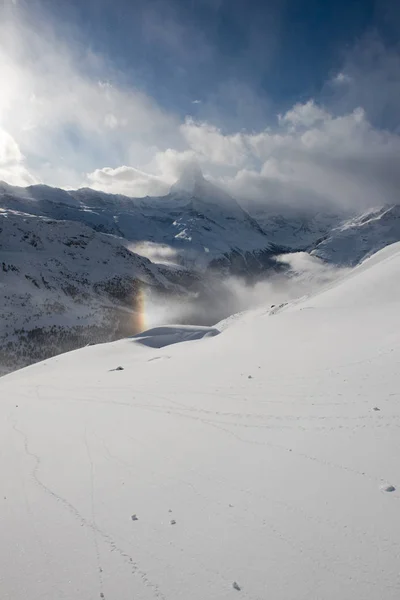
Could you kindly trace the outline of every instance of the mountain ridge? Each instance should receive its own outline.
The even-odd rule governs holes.
[[[74,341],[75,346],[138,333],[142,325],[133,317],[126,319],[124,311],[135,315],[141,289],[154,290],[162,297],[176,297],[181,302],[192,302],[199,312],[190,311],[189,323],[213,325],[212,319],[228,317],[234,306],[223,280],[235,276],[252,285],[286,269],[285,265],[274,257],[284,252],[305,251],[335,266],[353,266],[385,245],[400,240],[400,208],[395,206],[382,207],[351,216],[331,213],[318,213],[284,210],[280,216],[269,209],[248,214],[234,198],[205,179],[198,169],[185,173],[166,196],[139,198],[108,194],[87,188],[64,190],[41,185],[18,188],[0,182],[0,298],[3,308],[0,324],[0,362],[9,369],[14,359],[17,367],[44,357],[46,341],[53,330],[52,353],[72,347],[62,337]],[[44,247],[53,249],[53,262],[43,261]],[[32,341],[35,334],[41,339],[40,349]],[[168,252],[169,261],[162,261],[162,252]],[[76,288],[75,300],[70,294]]]

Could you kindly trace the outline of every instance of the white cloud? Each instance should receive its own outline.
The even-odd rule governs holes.
[[[114,169],[106,167],[101,169],[97,169],[93,172],[88,174],[89,185],[94,189],[105,191],[112,193],[119,193],[131,196],[162,195],[168,192],[168,184],[160,178],[131,167],[126,166],[122,166]]]
[[[313,100],[310,100],[304,104],[298,103],[282,117],[279,118],[281,122],[290,124],[295,127],[301,126],[305,127],[309,127],[320,121],[325,121],[330,118],[329,113],[321,107],[317,106]]]
[[[141,161],[147,162],[152,156],[146,156],[150,148],[163,151],[180,137],[178,130],[179,122],[174,116],[165,112],[149,97],[141,91],[118,83],[118,76],[103,59],[86,49],[75,37],[75,31],[70,31],[69,45],[55,31],[49,22],[25,13],[24,6],[11,11],[0,8],[0,79],[5,82],[0,95],[0,123],[17,142],[28,163],[34,164],[38,177],[44,164],[51,163],[55,173],[70,171],[75,168],[75,181],[51,180],[47,183],[66,186],[78,183],[84,173],[111,163],[115,166],[128,161],[140,166]]]
[[[17,143],[14,139],[8,132],[1,128],[0,129],[0,179],[13,185],[24,186],[30,185],[39,182],[28,170],[24,165],[24,158]]]
[[[165,151],[156,153],[154,159],[148,166],[160,174],[161,178],[167,183],[171,185],[178,179],[180,178],[188,166],[198,162],[199,158],[197,154],[194,150],[190,150],[178,151],[170,148]]]
[[[214,181],[221,184],[237,197],[255,201],[297,203],[315,203],[365,206],[388,202],[398,202],[398,191],[400,184],[400,176],[397,164],[400,153],[400,137],[394,133],[378,130],[370,124],[364,111],[359,108],[346,115],[336,116],[312,102],[308,102],[303,105],[298,104],[282,118],[275,129],[253,134],[223,135],[221,131],[202,123],[197,124],[192,121],[184,125],[186,138],[196,156],[201,160],[206,171],[213,174]],[[236,166],[232,173],[222,174],[221,168]],[[220,171],[215,174],[216,166]]]
[[[247,149],[244,142],[244,138],[242,134],[238,133],[231,135],[225,135],[216,127],[207,123],[197,123],[189,118],[181,125],[180,130],[189,147],[198,155],[200,159],[209,161],[213,163],[237,167],[245,163]]]
[[[308,197],[311,202],[318,201],[322,204],[339,204],[343,206],[370,206],[382,203],[399,201],[398,191],[400,184],[400,176],[397,164],[400,153],[400,137],[396,134],[378,130],[370,125],[363,110],[359,109],[347,115],[337,117],[328,114],[309,127],[294,131],[290,128],[281,130],[279,135],[268,132],[260,134],[249,140],[249,144],[256,148],[258,156],[263,162],[261,169],[257,170],[242,169],[237,172],[233,179],[225,181],[231,192],[255,200],[304,203]]]
[[[378,126],[399,130],[400,110],[400,53],[398,45],[386,46],[376,34],[370,34],[361,38],[353,48],[349,49],[340,73],[333,81],[334,85],[329,85],[332,96],[330,100],[337,110],[343,113],[351,111],[358,106],[362,106],[371,121]]]
[[[210,125],[188,121],[180,127],[189,147],[184,152],[172,149],[156,152],[146,166],[151,175],[130,167],[97,170],[89,176],[89,183],[98,189],[114,190],[133,195],[160,195],[182,174],[188,165],[198,162],[207,176],[237,197],[248,202],[264,202],[274,204],[291,204],[306,205],[318,203],[323,206],[337,205],[362,207],[399,201],[400,175],[398,160],[400,153],[400,135],[374,128],[369,122],[364,111],[359,108],[346,115],[336,116],[308,101],[305,105],[297,105],[280,120],[276,128],[257,133],[226,135]]]
[[[336,75],[332,80],[333,83],[337,85],[341,85],[346,84],[351,82],[351,77],[347,74],[343,72],[340,72],[336,74]]]
[[[275,203],[365,205],[399,201],[400,178],[398,164],[400,153],[400,136],[394,131],[379,129],[371,118],[379,113],[378,106],[397,110],[400,87],[399,57],[392,53],[387,54],[376,41],[371,47],[358,49],[328,85],[334,98],[323,107],[315,98],[295,105],[275,121],[251,132],[242,132],[238,121],[236,130],[226,132],[210,122],[178,118],[162,109],[154,100],[141,91],[122,84],[118,76],[103,59],[84,48],[72,31],[68,46],[45,19],[28,22],[20,3],[8,14],[0,15],[0,47],[0,79],[7,82],[0,95],[0,178],[23,185],[39,181],[65,187],[89,185],[97,189],[135,196],[164,194],[189,164],[198,163],[208,177],[238,197],[250,201]]]
[[[15,163],[19,163],[22,161],[23,157],[18,145],[11,135],[7,133],[4,129],[0,129],[0,165],[7,165]]]

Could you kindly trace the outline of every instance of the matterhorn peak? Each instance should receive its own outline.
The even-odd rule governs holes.
[[[176,182],[171,188],[171,192],[174,193],[184,192],[188,193],[193,194],[197,191],[199,187],[205,184],[206,182],[200,167],[197,163],[191,163],[186,165],[180,177]]]

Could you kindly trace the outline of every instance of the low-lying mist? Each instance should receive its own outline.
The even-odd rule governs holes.
[[[269,305],[282,303],[316,292],[347,273],[349,269],[340,268],[329,265],[318,258],[304,252],[280,255],[275,259],[281,268],[281,273],[269,272],[263,280],[253,284],[248,284],[243,278],[231,276],[225,278],[215,275],[208,275],[205,280],[204,290],[185,298],[168,298],[154,294],[146,297],[146,323],[148,327],[152,327],[164,324],[182,324],[215,325],[221,320],[233,314],[262,305]]]

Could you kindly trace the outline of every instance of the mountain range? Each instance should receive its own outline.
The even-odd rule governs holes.
[[[228,289],[220,284],[227,278],[236,276],[250,285],[284,270],[284,265],[275,258],[284,253],[306,251],[315,257],[339,267],[353,266],[386,245],[400,240],[400,209],[397,205],[374,208],[359,214],[330,211],[304,211],[286,208],[279,213],[267,206],[244,209],[238,201],[205,179],[197,168],[187,170],[166,196],[137,198],[108,194],[90,189],[65,190],[39,185],[22,188],[0,183],[0,366],[4,372],[89,343],[108,341],[136,333],[145,327],[142,303],[156,297],[159,305],[167,298],[194,305],[186,321],[209,326],[233,311]]]

